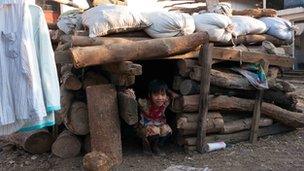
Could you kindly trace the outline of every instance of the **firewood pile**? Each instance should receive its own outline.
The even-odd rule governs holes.
[[[109,169],[113,164],[119,164],[122,160],[119,117],[129,125],[135,125],[139,120],[136,93],[131,87],[135,84],[136,76],[144,75],[142,66],[134,61],[143,60],[170,59],[175,60],[178,71],[174,77],[171,89],[179,95],[173,99],[169,108],[176,116],[177,143],[187,150],[195,150],[198,124],[198,117],[202,61],[198,59],[200,46],[209,41],[208,33],[204,32],[197,32],[187,35],[165,38],[152,38],[143,31],[134,31],[110,34],[102,37],[90,38],[87,28],[83,27],[72,31],[69,35],[53,27],[50,33],[55,52],[55,58],[60,79],[61,97],[61,110],[56,113],[56,126],[53,132],[59,134],[54,136],[45,130],[10,137],[10,140],[27,151],[33,153],[42,153],[51,149],[53,154],[62,158],[74,157],[82,153],[93,151],[84,157],[84,165],[88,170]],[[214,55],[211,73],[209,99],[209,112],[207,116],[207,142],[223,141],[227,143],[234,143],[249,140],[252,116],[257,91],[245,77],[231,70],[232,67],[239,67],[241,62],[237,63],[228,62],[231,58],[220,59]],[[278,66],[278,61],[275,65],[269,64],[266,70],[269,89],[264,90],[263,101],[261,108],[262,116],[259,123],[260,128],[258,133],[259,137],[288,131],[304,126],[304,98],[298,94],[295,86],[286,79],[281,79],[283,69]],[[286,47],[291,43],[266,34],[249,34],[235,37],[228,42],[214,42],[217,56],[229,51],[220,51],[219,46],[228,49],[239,49],[238,53],[254,52],[253,58],[258,52],[290,57]],[[258,10],[259,16],[273,16],[273,10],[266,11]],[[271,50],[261,46],[264,41],[272,43],[276,48]],[[238,13],[240,15],[256,14],[256,11],[249,10]],[[38,150],[33,142],[42,142]]]
[[[254,100],[257,94],[255,89],[246,78],[234,72],[230,71],[223,67],[215,67],[211,70],[209,104],[209,113],[207,116],[207,142],[222,141],[229,143],[234,143],[249,140],[251,124],[251,120],[254,106]],[[269,89],[264,91],[263,101],[261,109],[262,116],[259,123],[260,128],[259,133],[259,137],[284,132],[294,128],[303,126],[303,100],[295,94],[296,89],[294,85],[285,80],[279,79],[282,75],[279,67],[270,66],[268,70],[268,77]],[[179,73],[174,78],[172,89],[181,95],[172,102],[171,110],[175,112],[177,116],[178,144],[183,145],[188,150],[195,150],[196,146],[197,126],[198,120],[199,98],[201,70],[198,60],[192,59],[184,59],[177,62]]]

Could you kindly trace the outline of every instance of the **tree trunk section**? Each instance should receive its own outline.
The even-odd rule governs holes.
[[[82,102],[73,102],[73,104],[71,106],[70,112],[66,116],[65,121],[64,123],[67,129],[74,134],[79,135],[87,135],[89,132],[88,110],[86,104]]]
[[[120,124],[118,110],[117,94],[116,90],[114,86],[107,84],[109,85],[104,85],[92,86],[88,87],[86,92],[87,96],[89,116],[89,120],[91,141],[92,151],[97,151],[105,153],[114,163],[114,165],[122,163],[122,148],[121,139]]]
[[[113,163],[109,157],[104,153],[99,151],[94,151],[85,155],[83,159],[83,164],[84,170],[91,171],[107,171],[112,169]]]
[[[228,144],[231,143],[236,143],[244,141],[248,141],[250,136],[250,130],[245,130],[247,131],[236,132],[238,133],[226,134],[216,134],[208,136],[207,137],[207,142],[210,142],[223,141]],[[293,130],[292,128],[288,127],[285,126],[279,123],[277,123],[270,126],[264,127],[259,130],[258,137],[262,137],[264,136],[277,134]],[[185,138],[183,143],[185,144],[183,145],[194,146],[195,146],[196,140],[195,136],[190,138]]]
[[[136,64],[130,61],[124,61],[122,62],[106,64],[101,66],[102,70],[104,70],[111,73],[116,74],[133,75],[137,76],[138,75],[142,75],[142,66],[140,64]]]
[[[224,96],[209,96],[210,101],[209,104],[209,110],[220,111],[253,111],[254,104],[254,100],[245,99],[241,98]],[[262,114],[283,123],[284,124],[295,128],[304,126],[304,115],[301,113],[294,112],[283,109],[275,105],[268,103],[263,102],[261,109],[261,114]],[[198,112],[199,103],[199,95],[192,95],[188,96],[183,96],[178,98],[174,100],[173,107],[173,111],[186,112]]]
[[[179,70],[179,74],[184,77],[188,77],[191,70],[193,66],[197,65],[198,64],[197,60],[191,59],[182,59],[177,61],[177,65]]]
[[[66,130],[61,133],[53,144],[52,147],[52,153],[59,157],[64,158],[69,158],[77,156],[79,153],[80,155],[81,147],[81,143],[79,139],[74,135],[68,131]]]
[[[63,85],[61,85],[60,90],[60,96],[61,110],[57,111],[56,112],[55,117],[57,126],[63,123],[64,119],[69,111],[74,97],[74,94],[68,90],[67,91]]]
[[[21,147],[26,151],[33,154],[41,154],[50,151],[52,144],[54,141],[54,137],[46,130],[34,130],[36,131],[22,132],[18,132],[8,136],[6,140],[15,145]]]
[[[188,52],[195,49],[200,45],[207,41],[208,35],[204,32],[201,32],[179,37],[167,38],[155,39],[133,42],[127,43],[123,43],[108,45],[84,47],[79,47],[71,48],[72,56],[74,65],[76,68],[80,68],[95,65],[105,64],[108,63],[125,61],[130,60],[148,60],[180,54]]]
[[[82,84],[76,76],[71,72],[73,65],[71,64],[66,64],[62,66],[61,71],[61,75],[62,75],[61,79],[62,83],[67,90],[77,90],[81,89],[82,85]]]
[[[197,133],[198,119],[198,114],[183,114],[177,121],[177,129],[178,129],[180,134],[183,135],[194,135]],[[223,129],[224,125],[224,121],[223,118],[220,113],[209,113],[207,116],[207,129],[206,127],[207,133],[212,133],[219,132]]]
[[[86,73],[84,77],[83,84],[83,88],[85,91],[87,87],[90,86],[104,84],[108,84],[109,82],[109,80],[102,75],[94,72],[92,71],[90,71]]]
[[[122,119],[129,125],[133,125],[137,123],[139,119],[138,116],[138,107],[135,94],[133,90],[132,89],[128,89],[126,90],[118,93],[118,95],[119,113]]]
[[[198,94],[200,91],[200,85],[196,82],[192,80],[184,80],[180,85],[180,93],[183,95],[189,95]]]
[[[223,128],[221,132],[223,134],[227,134],[241,131],[250,129],[251,127],[252,119],[250,118],[246,118],[248,119],[242,119],[229,122],[225,123]],[[262,127],[264,127],[269,126],[273,124],[273,120],[268,118],[261,118],[259,122],[259,126]]]
[[[174,76],[172,87],[173,90],[178,91],[180,90],[180,86],[181,84],[184,80],[185,79],[181,76],[177,75],[178,76]]]

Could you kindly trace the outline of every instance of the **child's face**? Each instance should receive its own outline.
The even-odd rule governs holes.
[[[166,103],[167,97],[166,92],[160,91],[161,92],[153,93],[151,95],[151,99],[153,104],[159,107],[163,105],[164,105],[165,101]]]

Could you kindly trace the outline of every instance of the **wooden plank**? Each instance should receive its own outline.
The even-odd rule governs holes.
[[[256,143],[257,141],[259,126],[261,110],[262,100],[263,94],[263,90],[258,90],[257,95],[255,102],[255,104],[253,114],[251,127],[250,136],[250,142],[252,143]]]
[[[208,97],[210,86],[210,73],[212,62],[213,47],[213,43],[209,44],[210,43],[205,43],[203,47],[202,46],[200,52],[199,56],[202,60],[203,61],[202,65],[201,76],[200,97],[199,106],[199,118],[198,122],[197,143],[197,150],[202,153],[203,153],[206,145],[206,133],[207,123],[208,103]]]
[[[294,63],[294,59],[292,58],[284,57],[262,53],[251,52],[245,51],[241,51],[230,48],[226,48],[214,47],[213,54],[213,59],[227,60],[234,61],[239,61],[246,62],[255,63],[263,59],[269,62],[269,65],[273,65],[278,66],[291,68],[292,67]]]
[[[89,121],[92,151],[99,151],[105,153],[109,158],[113,160],[114,164],[120,164],[122,161],[122,146],[121,139],[120,124],[118,110],[117,94],[116,90],[114,86],[109,84],[103,84],[105,85],[89,86],[86,90],[88,105]]]

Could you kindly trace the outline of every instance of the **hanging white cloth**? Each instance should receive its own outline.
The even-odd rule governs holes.
[[[33,34],[32,25],[29,9],[25,7],[25,0],[4,0],[0,2],[0,35],[1,33],[0,42],[0,135],[6,135],[15,132],[25,125],[26,122],[31,121],[40,120],[47,116],[44,101],[39,69],[38,61],[37,59]]]

